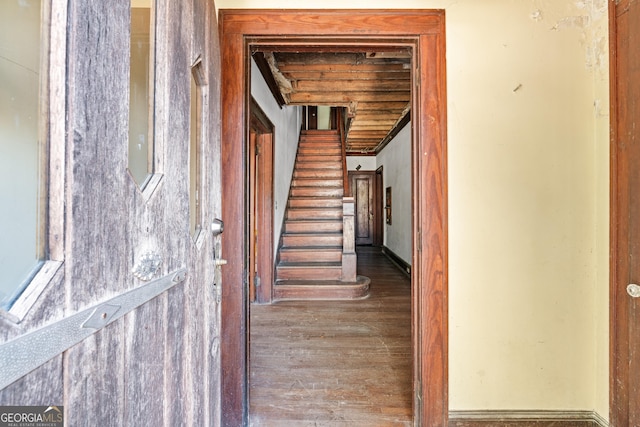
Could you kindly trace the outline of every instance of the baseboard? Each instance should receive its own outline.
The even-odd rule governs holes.
[[[609,423],[604,418],[594,411],[496,411],[489,410],[485,411],[450,411],[448,427],[609,427]]]
[[[410,277],[411,275],[411,265],[406,262],[391,250],[383,245],[381,249],[383,254],[389,258],[392,263],[401,271],[405,274]]]

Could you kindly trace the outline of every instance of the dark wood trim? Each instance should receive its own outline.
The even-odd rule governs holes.
[[[256,209],[257,213],[256,217],[257,227],[260,231],[256,244],[258,256],[257,261],[257,271],[260,278],[260,285],[256,290],[256,302],[261,303],[271,303],[273,296],[274,265],[273,260],[273,228],[274,172],[273,168],[274,156],[274,126],[256,101],[251,96],[250,115],[250,127],[258,133],[256,142],[260,147],[261,152],[257,163],[258,175],[256,180],[257,202]],[[249,234],[253,236],[253,230],[249,230]],[[248,150],[255,153],[255,148]],[[251,236],[248,241],[254,241]]]
[[[609,39],[610,93],[610,228],[609,232],[610,244],[610,284],[610,298],[609,339],[610,343],[609,356],[609,384],[610,420],[613,425],[619,425],[620,420],[625,419],[624,405],[620,405],[619,401],[621,392],[617,381],[620,375],[618,371],[619,365],[617,361],[618,329],[616,302],[616,283],[618,282],[616,264],[618,257],[617,247],[618,243],[618,223],[616,219],[618,215],[618,200],[617,177],[618,172],[617,151],[617,104],[618,100],[617,91],[617,31],[616,6],[615,2],[609,1]]]
[[[247,69],[250,45],[264,36],[291,44],[292,37],[299,37],[295,42],[304,47],[306,38],[332,37],[336,46],[348,44],[366,44],[368,40],[384,41],[385,45],[405,45],[413,51],[416,87],[412,95],[412,109],[420,119],[413,127],[414,149],[412,155],[414,183],[413,230],[414,266],[412,280],[412,322],[414,357],[414,421],[416,425],[445,427],[448,419],[447,231],[445,41],[445,18],[443,10],[318,10],[310,11],[262,10],[221,10],[219,19],[222,51],[222,136],[223,218],[226,222],[221,249],[230,262],[223,270],[222,319],[221,323],[222,425],[242,425],[247,423],[247,311],[244,275],[246,270],[244,225],[243,221],[245,209],[243,144],[248,103]]]
[[[383,245],[381,248],[381,251],[401,272],[410,277],[411,275],[411,265],[401,258],[397,254],[387,247]]]
[[[269,65],[264,55],[264,53],[260,52],[254,52],[252,56],[273,97],[281,109],[286,103],[281,93],[277,83],[274,78]]]
[[[449,414],[449,427],[544,427],[548,426],[559,427],[609,427],[609,423],[597,413],[592,411],[489,411],[451,411]]]
[[[222,213],[225,224],[225,231],[221,236],[222,253],[230,263],[222,269],[221,321],[220,325],[221,417],[220,424],[224,426],[241,426],[246,424],[247,416],[247,338],[247,326],[248,320],[246,314],[247,292],[245,279],[246,265],[246,242],[244,216],[246,211],[245,184],[245,164],[244,145],[246,126],[246,105],[249,70],[248,58],[245,54],[244,35],[225,30],[225,13],[220,13],[219,24],[221,35],[221,68],[222,72],[221,87],[221,143],[222,171],[221,175],[222,189]]]
[[[381,166],[375,171],[374,182],[374,239],[373,246],[379,247],[383,245],[384,241],[384,228],[383,223],[384,201],[383,188],[384,190],[383,175],[383,166]]]
[[[416,398],[414,402],[417,425],[430,426],[446,426],[448,416],[448,308],[447,169],[445,27],[444,11],[442,12],[438,30],[433,34],[420,34],[419,55],[414,50],[414,67],[419,70],[415,79],[418,89],[413,91],[412,110],[419,119],[412,128],[413,146],[412,155],[413,205],[412,210],[413,222],[413,260],[412,281],[414,314],[412,318],[415,342],[414,349],[416,356]]]

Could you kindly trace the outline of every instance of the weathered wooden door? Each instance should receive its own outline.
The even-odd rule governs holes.
[[[640,62],[640,3],[632,0],[611,1],[610,17],[612,26],[612,40],[614,48],[612,52],[612,153],[612,210],[611,214],[612,230],[612,267],[611,293],[612,337],[611,420],[612,426],[640,426],[640,262],[640,162]]]
[[[219,425],[219,315],[221,238],[211,228],[221,209],[219,82],[220,66],[214,1],[144,1],[116,0],[107,2],[71,2],[46,25],[60,26],[49,44],[53,52],[62,49],[63,63],[52,72],[64,82],[65,138],[50,137],[51,154],[62,152],[63,163],[51,164],[47,174],[62,173],[64,185],[49,189],[51,200],[65,199],[63,235],[53,235],[49,239],[64,239],[61,268],[19,325],[0,319],[0,346],[16,353],[1,370],[23,369],[0,393],[1,405],[63,405],[68,425]],[[44,333],[45,344],[30,349],[23,338]],[[26,359],[47,358],[38,366],[18,366]]]
[[[374,216],[375,212],[374,199],[374,192],[375,176],[373,172],[351,172],[351,188],[355,201],[355,237],[357,245],[369,245],[373,244],[374,236]]]

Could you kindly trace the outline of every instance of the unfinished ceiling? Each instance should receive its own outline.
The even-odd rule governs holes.
[[[266,50],[254,53],[254,58],[279,102],[288,105],[327,106],[347,107],[350,120],[346,143],[348,154],[373,154],[380,150],[388,141],[409,119],[411,100],[411,52],[406,48],[350,52],[347,48],[326,50],[296,52],[292,51]]]

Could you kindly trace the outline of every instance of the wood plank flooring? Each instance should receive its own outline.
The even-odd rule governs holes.
[[[250,305],[250,374],[249,378],[250,402],[249,408],[250,426],[411,426],[412,414],[411,308],[410,281],[376,248],[358,248],[358,274],[371,278],[370,298],[354,301],[295,301],[281,302],[271,305]]]

